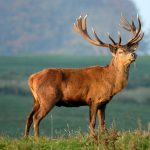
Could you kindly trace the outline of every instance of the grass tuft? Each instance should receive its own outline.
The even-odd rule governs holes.
[[[56,138],[41,137],[38,139],[33,138],[35,137],[29,136],[28,139],[20,138],[16,139],[8,137],[0,137],[0,150],[104,150],[108,149],[115,150],[126,150],[130,149],[139,150],[146,150],[150,149],[150,132],[146,131],[137,130],[133,131],[118,132],[118,131],[114,129],[111,129],[106,132],[102,133],[99,134],[98,140],[98,144],[95,144],[95,143],[92,138],[91,138],[86,134],[82,135],[84,134],[79,133],[75,135],[68,135],[68,137],[59,137],[55,139]]]

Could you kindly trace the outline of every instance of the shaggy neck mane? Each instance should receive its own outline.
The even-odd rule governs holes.
[[[109,65],[109,67],[113,68],[113,69],[119,73],[119,72],[124,74],[128,75],[129,73],[130,64],[122,65],[124,64],[119,63],[119,61],[114,57],[113,57]]]
[[[123,65],[117,61],[117,60],[114,56],[114,59],[113,57],[109,65],[109,70],[110,72],[114,72],[114,85],[113,94],[115,94],[122,90],[127,84],[128,80],[129,72],[130,64],[126,65]]]

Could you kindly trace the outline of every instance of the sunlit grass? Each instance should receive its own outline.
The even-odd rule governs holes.
[[[63,136],[55,138],[41,137],[38,139],[33,138],[35,137],[28,137],[28,139],[20,138],[0,137],[0,149],[3,150],[7,149],[8,150],[59,150],[104,150],[108,149],[121,150],[133,150],[137,149],[142,150],[146,150],[150,149],[150,132],[146,131],[137,130],[130,132],[132,131],[119,132],[114,129],[111,129],[107,131],[109,132],[101,133],[99,134],[98,141],[96,144],[93,139],[86,134],[82,134],[79,132],[75,135],[68,135],[67,137],[63,137]]]

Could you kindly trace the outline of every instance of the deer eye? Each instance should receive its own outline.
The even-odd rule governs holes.
[[[122,54],[123,54],[123,51],[120,51],[117,53]]]

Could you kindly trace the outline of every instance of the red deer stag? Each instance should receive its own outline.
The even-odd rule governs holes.
[[[119,32],[118,35],[118,42],[115,42],[112,37],[108,33],[108,36],[112,43],[103,43],[97,35],[93,28],[92,30],[95,37],[95,40],[90,37],[87,31],[86,22],[87,15],[83,19],[80,15],[73,27],[75,31],[81,34],[86,40],[94,45],[99,46],[105,47],[109,48],[112,55],[112,58],[109,65],[103,67],[99,66],[95,66],[84,68],[73,69],[67,68],[50,68],[31,75],[29,79],[29,86],[33,95],[34,99],[34,103],[33,108],[30,114],[27,119],[25,130],[25,137],[27,137],[29,133],[30,127],[33,121],[34,127],[34,136],[39,137],[39,124],[42,119],[46,116],[51,109],[55,106],[75,107],[89,105],[89,124],[90,136],[96,137],[95,130],[96,117],[97,113],[101,131],[105,129],[105,114],[106,104],[111,100],[113,96],[119,92],[126,86],[128,79],[130,64],[135,61],[136,57],[135,51],[144,34],[141,30],[141,23],[139,17],[137,17],[138,23],[137,29],[133,20],[131,25],[122,15],[120,21],[120,25],[127,31],[131,32],[132,36],[126,44],[121,44],[121,37]]]

